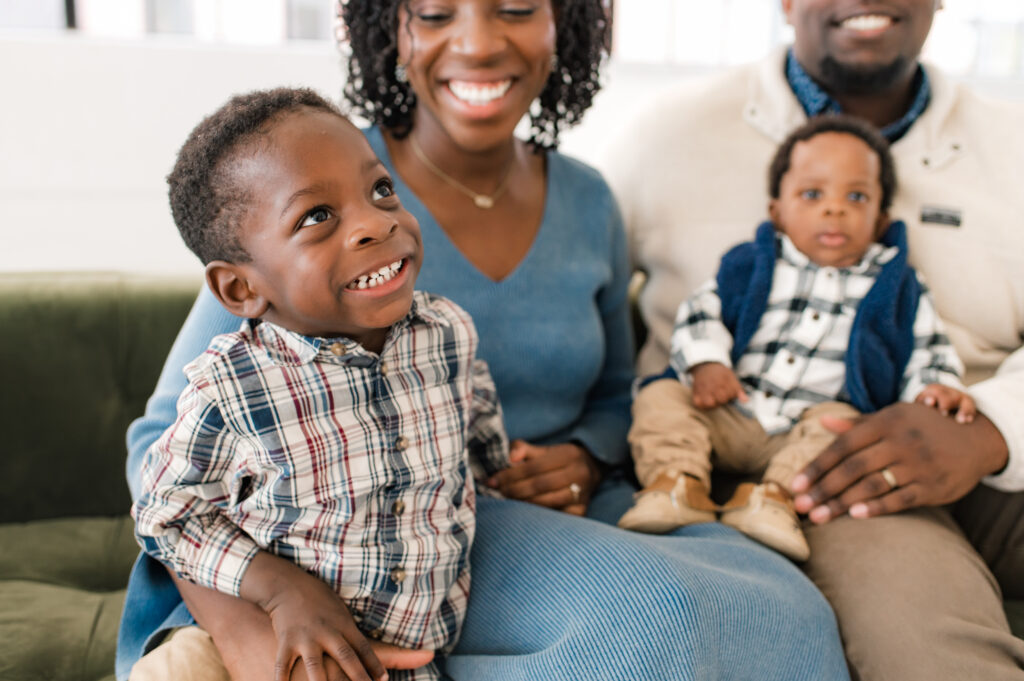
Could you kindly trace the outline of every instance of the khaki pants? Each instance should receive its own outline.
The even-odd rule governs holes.
[[[861,521],[844,516],[821,526],[804,525],[812,556],[803,568],[834,607],[854,681],[1024,680],[1024,641],[1011,635],[1002,605],[1002,597],[1024,598],[1024,493],[1005,494],[981,485],[954,506],[926,508]]]
[[[843,516],[821,526],[803,525],[812,553],[804,569],[835,609],[853,681],[994,681],[1024,680],[1024,641],[1011,635],[1002,605],[1003,596],[1024,599],[1024,493],[1007,494],[980,485],[962,500],[948,507],[924,508],[862,521]],[[717,439],[692,408],[680,410],[679,403],[689,406],[689,390],[676,380],[659,380],[639,392],[634,407],[634,425],[630,435],[641,483],[648,484],[659,472],[669,470],[689,473],[706,481],[712,460],[705,456],[677,456],[681,448],[705,452],[710,447],[736,447],[727,437]],[[775,464],[749,451],[731,459],[744,471]],[[734,416],[724,415],[721,419],[730,423]]]
[[[209,634],[197,626],[178,628],[170,633],[161,644],[140,659],[131,670],[130,681],[231,681],[220,655]]]
[[[712,467],[740,473],[763,473],[763,480],[774,482],[788,489],[791,478],[828,445],[836,437],[819,423],[820,417],[827,414],[847,418],[857,417],[858,413],[851,405],[838,402],[827,402],[810,407],[790,432],[768,435],[757,421],[728,404],[707,411],[693,406],[690,388],[675,379],[661,379],[648,384],[635,397],[633,409],[633,425],[628,435],[639,481],[645,488],[663,473],[693,475],[710,488],[710,474]]]

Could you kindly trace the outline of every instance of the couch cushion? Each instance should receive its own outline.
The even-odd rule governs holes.
[[[124,586],[138,549],[133,537],[131,520],[127,515],[114,518],[77,518],[0,525],[0,679],[7,681],[36,681],[41,679],[92,681],[112,679],[116,637],[124,596]]]

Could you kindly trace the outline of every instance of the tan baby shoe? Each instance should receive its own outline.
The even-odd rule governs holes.
[[[721,522],[733,527],[754,539],[774,549],[795,561],[805,561],[809,556],[810,550],[796,514],[791,496],[775,482],[758,484],[746,483],[740,485],[731,499],[722,508]]]
[[[659,534],[668,532],[682,526],[715,521],[717,506],[709,499],[707,487],[695,478],[687,475],[674,476],[663,473],[650,485],[642,490],[636,495],[633,506],[619,519],[618,526],[624,529],[641,532]]]

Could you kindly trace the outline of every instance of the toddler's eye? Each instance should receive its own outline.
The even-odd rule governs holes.
[[[305,215],[299,225],[300,228],[312,226],[327,221],[332,216],[328,208],[320,206],[313,209]]]
[[[375,201],[390,197],[395,195],[392,181],[388,178],[382,178],[376,182],[373,188],[373,198]]]
[[[868,198],[867,194],[863,192],[859,191],[851,191],[848,195],[848,199],[853,202],[862,203],[867,202]]]
[[[452,18],[452,12],[446,8],[427,6],[425,7],[417,8],[413,10],[413,14],[418,20],[428,24],[441,24]]]
[[[809,200],[815,200],[821,198],[822,194],[820,190],[816,189],[804,189],[800,194],[801,198]]]

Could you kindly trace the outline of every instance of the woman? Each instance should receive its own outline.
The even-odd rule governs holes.
[[[473,554],[473,588],[462,639],[444,666],[454,679],[635,678],[847,678],[833,619],[822,598],[789,563],[718,525],[695,526],[670,537],[639,536],[580,518],[607,469],[626,460],[631,352],[627,317],[625,248],[620,221],[608,189],[594,171],[553,151],[560,129],[577,121],[592,102],[607,26],[599,0],[350,0],[340,8],[352,49],[345,95],[355,111],[375,123],[366,136],[394,176],[398,195],[421,223],[426,255],[418,286],[454,299],[473,314],[505,411],[515,464],[491,481],[509,500],[480,499]],[[264,613],[243,602],[184,583],[180,588],[202,627],[211,633],[235,679],[269,678],[273,670],[272,630]],[[184,384],[180,368],[205,348],[212,334],[236,329],[238,325],[204,291],[179,336],[146,414],[129,432],[129,478],[134,488],[142,453],[172,420],[174,401]],[[192,621],[162,569],[143,557],[133,574],[119,648],[119,676],[126,675],[148,634]],[[611,519],[624,502],[621,485],[608,484],[591,507]],[[512,136],[517,123],[529,111],[529,141]],[[409,659],[398,655],[387,659],[397,666]]]

